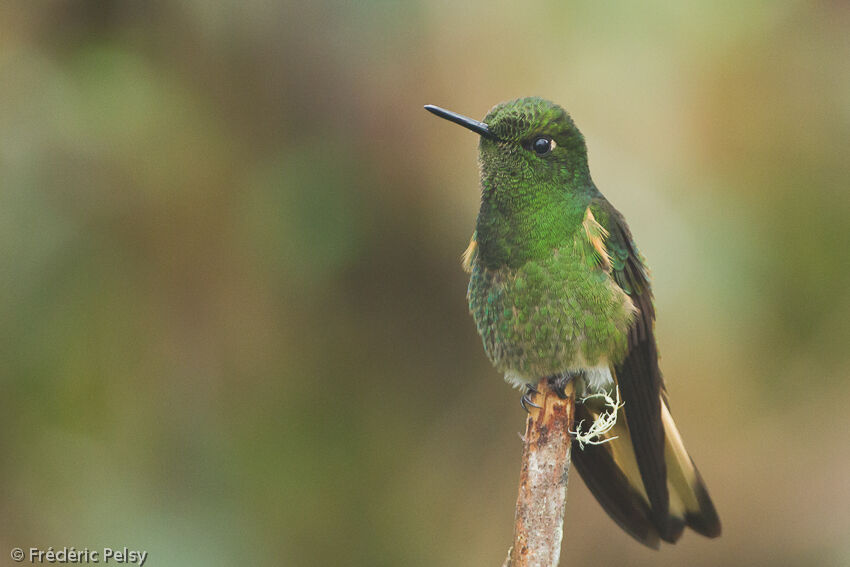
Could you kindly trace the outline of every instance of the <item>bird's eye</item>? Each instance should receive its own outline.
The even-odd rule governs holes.
[[[556,146],[555,141],[550,138],[546,136],[541,136],[534,139],[531,144],[531,147],[535,153],[539,156],[544,156],[550,153]]]

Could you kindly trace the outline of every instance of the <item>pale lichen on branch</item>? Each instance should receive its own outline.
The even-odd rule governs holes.
[[[580,403],[585,404],[588,400],[602,398],[604,401],[604,405],[608,410],[600,414],[593,422],[587,431],[582,432],[583,419],[576,426],[575,431],[570,430],[570,434],[572,434],[582,450],[585,445],[600,445],[611,441],[618,438],[617,436],[609,437],[604,436],[615,427],[619,410],[624,406],[620,399],[619,388],[615,387],[616,399],[612,398],[610,392],[602,392],[586,396],[580,399]]]

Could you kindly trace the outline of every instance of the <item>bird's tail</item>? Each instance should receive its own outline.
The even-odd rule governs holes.
[[[573,445],[573,462],[590,490],[612,519],[634,538],[649,547],[658,548],[660,538],[672,543],[678,540],[686,526],[707,537],[717,537],[721,530],[718,516],[701,477],[692,460],[686,451],[666,403],[662,397],[662,417],[665,439],[665,458],[669,507],[665,526],[656,525],[658,513],[652,512],[639,470],[625,414],[628,408],[622,407],[618,410],[617,423],[599,441],[612,440],[597,444],[587,444],[583,448]],[[584,402],[576,407],[576,419],[592,424],[607,409],[601,404]]]

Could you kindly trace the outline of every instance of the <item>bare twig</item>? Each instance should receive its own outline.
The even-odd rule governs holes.
[[[543,378],[537,387],[540,393],[534,400],[541,408],[531,408],[526,425],[519,491],[516,508],[514,542],[502,567],[554,567],[558,566],[563,530],[563,520],[570,463],[571,440],[569,432],[573,428],[574,410],[574,393],[571,383],[566,387],[567,399],[561,399],[550,389],[547,380]]]

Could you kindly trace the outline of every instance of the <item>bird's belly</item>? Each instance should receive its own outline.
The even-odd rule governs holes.
[[[529,262],[515,271],[504,267],[493,271],[473,262],[468,292],[469,306],[484,344],[485,351],[497,369],[505,373],[533,379],[573,369],[594,367],[620,358],[625,353],[627,332],[635,310],[628,297],[602,269],[589,269],[582,260],[556,256],[548,260]]]

